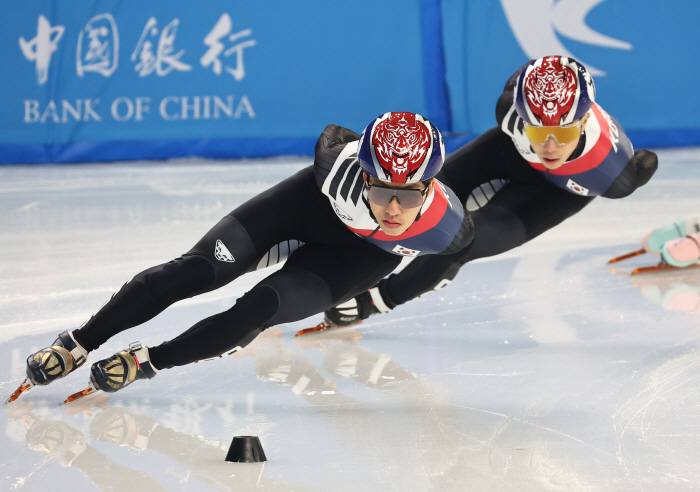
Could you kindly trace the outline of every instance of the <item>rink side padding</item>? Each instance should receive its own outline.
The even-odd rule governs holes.
[[[290,155],[301,156],[312,156],[316,140],[315,138],[259,138],[237,139],[149,141],[101,142],[86,142],[62,145],[0,144],[0,164],[29,164],[103,162],[138,160],[164,160],[176,158],[198,157],[216,159],[259,158]],[[639,131],[632,130],[627,133],[636,149],[643,148],[700,146],[700,130]],[[475,138],[475,134],[448,134],[444,135],[445,147],[448,155]]]

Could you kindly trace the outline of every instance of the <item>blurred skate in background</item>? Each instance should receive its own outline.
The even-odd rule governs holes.
[[[683,221],[679,221],[669,225],[655,229],[642,239],[642,249],[625,254],[609,260],[608,264],[612,264],[647,253],[660,257],[660,263],[651,266],[634,268],[630,273],[631,275],[688,268],[694,268],[700,266],[700,212],[690,216]],[[625,273],[623,269],[611,268],[614,273]]]

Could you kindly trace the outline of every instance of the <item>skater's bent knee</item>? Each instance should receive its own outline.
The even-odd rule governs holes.
[[[330,289],[326,281],[318,275],[296,267],[285,267],[284,271],[272,275],[263,281],[260,286],[270,289],[278,297],[278,308],[276,313],[267,323],[265,327],[283,323],[293,322],[324,311],[341,299],[334,299]]]
[[[278,313],[280,304],[280,298],[276,290],[268,286],[258,285],[236,301],[236,305],[226,313],[230,322],[237,325],[253,328],[259,328],[263,330],[270,326],[269,321]]]

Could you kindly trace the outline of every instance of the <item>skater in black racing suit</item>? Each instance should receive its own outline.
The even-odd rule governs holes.
[[[373,286],[397,266],[403,255],[454,253],[469,245],[474,234],[471,219],[454,200],[454,193],[432,179],[444,162],[444,145],[437,129],[421,116],[410,113],[387,113],[369,124],[361,139],[355,132],[330,124],[318,140],[314,164],[255,197],[224,217],[189,252],[174,260],[143,271],[127,283],[80,329],[60,334],[54,344],[31,355],[27,361],[27,377],[31,384],[46,384],[75,370],[84,363],[89,353],[120,332],[148,321],[177,301],[220,288],[257,266],[261,257],[276,244],[293,239],[304,243],[289,258],[285,265],[248,291],[228,310],[206,318],[173,339],[151,348],[137,343],[107,359],[94,363],[91,369],[92,388],[115,392],[137,379],[152,378],[160,370],[238,351],[269,326],[299,320],[323,311]]]
[[[396,306],[449,284],[463,265],[475,259],[497,255],[526,243],[580,211],[597,196],[615,199],[630,195],[635,189],[647,183],[657,169],[658,161],[655,153],[645,150],[634,151],[621,125],[594,102],[595,92],[592,78],[581,64],[570,58],[552,56],[533,60],[518,69],[509,79],[495,107],[498,125],[450,155],[437,178],[455,191],[472,216],[476,233],[472,248],[453,254],[418,258],[401,271],[379,282],[377,286],[326,312],[326,323],[343,326],[354,324],[374,314],[390,312]]]

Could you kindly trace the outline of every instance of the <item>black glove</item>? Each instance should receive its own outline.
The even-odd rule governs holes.
[[[647,150],[637,150],[610,187],[602,196],[608,198],[622,198],[628,196],[635,190],[648,182],[658,168],[658,158],[656,154]]]
[[[363,320],[368,318],[372,315],[381,313],[375,305],[369,290],[368,290],[330,309],[325,312],[325,320],[326,324],[331,324],[335,326],[350,326],[359,323]]]

